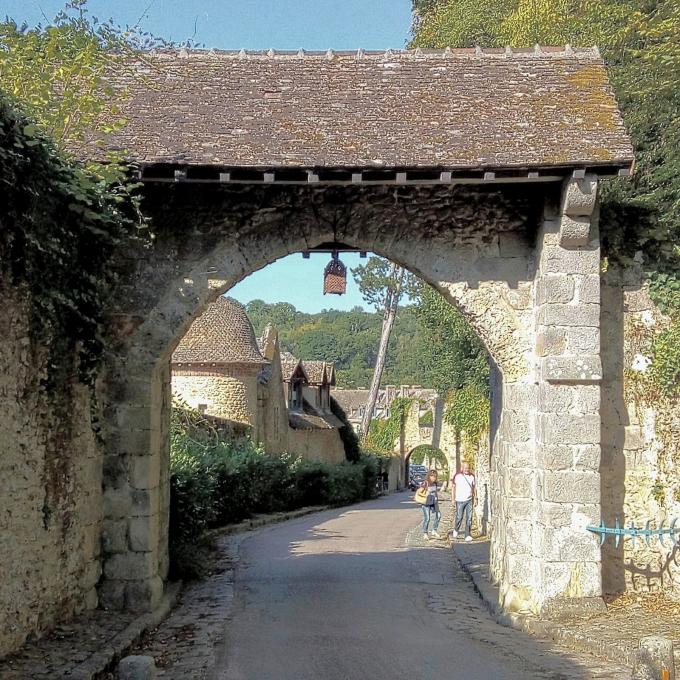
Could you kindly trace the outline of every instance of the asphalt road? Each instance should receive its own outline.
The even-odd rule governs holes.
[[[321,513],[257,531],[243,541],[236,577],[236,601],[213,677],[224,680],[412,680],[435,678],[478,680],[517,680],[591,678],[628,679],[631,673],[593,659],[583,658],[494,622],[442,542],[423,543],[419,527],[420,511],[407,494],[397,494],[348,508]]]

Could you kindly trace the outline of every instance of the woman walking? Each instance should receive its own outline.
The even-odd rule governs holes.
[[[434,516],[432,531],[432,536],[436,538],[441,538],[437,531],[441,518],[441,513],[439,507],[438,491],[437,484],[438,474],[436,470],[430,470],[425,481],[421,484],[421,488],[425,489],[427,493],[427,498],[425,503],[421,505],[423,514],[423,538],[428,541],[430,537],[428,533],[431,516]]]

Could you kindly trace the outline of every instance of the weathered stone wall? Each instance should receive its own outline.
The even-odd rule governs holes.
[[[269,454],[279,454],[289,451],[289,434],[288,413],[285,392],[286,386],[283,382],[278,344],[276,344],[271,355],[266,357],[271,361],[270,375],[266,385],[259,385],[258,410],[259,423],[258,428],[259,440]]]
[[[648,381],[650,339],[667,323],[650,298],[640,268],[632,266],[626,269],[610,268],[602,278],[602,356],[604,373],[602,419],[602,514],[607,526],[613,526],[618,518],[621,525],[642,527],[649,520],[653,528],[680,516],[680,475],[677,464],[680,454],[680,411],[677,404],[654,392]],[[630,538],[617,545],[609,537],[602,547],[604,592],[615,593],[624,590],[648,591],[665,590],[674,597],[680,598],[680,567],[676,550],[667,539],[665,546],[655,539],[648,545],[640,539],[634,546]]]
[[[308,430],[289,428],[289,444],[290,452],[307,460],[318,461],[329,463],[341,463],[346,461],[344,447],[337,429],[312,429]]]
[[[46,365],[44,348],[32,348],[31,331],[27,325],[27,310],[17,293],[5,293],[0,318],[0,547],[0,657],[17,648],[29,636],[38,635],[76,612],[97,606],[96,586],[100,575],[100,545],[102,458],[92,429],[90,389],[74,380],[69,395],[55,403],[41,384],[50,368]]]
[[[216,366],[190,370],[174,368],[172,376],[172,393],[192,407],[197,408],[201,405],[205,405],[205,412],[209,415],[249,424],[253,429],[253,438],[259,437],[255,431],[257,426],[257,369],[249,366],[237,367]]]

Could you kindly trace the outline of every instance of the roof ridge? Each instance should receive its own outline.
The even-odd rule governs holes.
[[[375,60],[373,61],[403,59],[414,60],[463,57],[504,59],[511,58],[588,58],[597,59],[601,58],[598,46],[584,47],[574,47],[570,45],[536,45],[531,47],[487,47],[426,49],[422,48],[406,49],[366,50],[360,48],[356,50],[318,50],[308,51],[303,49],[291,50],[276,50],[272,48],[265,50],[229,50],[186,48],[150,50],[149,54],[171,58],[188,59],[195,56],[204,56],[220,58],[276,60],[298,60],[311,59],[331,61],[338,59]]]

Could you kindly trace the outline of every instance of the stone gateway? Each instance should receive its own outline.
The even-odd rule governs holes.
[[[168,568],[168,479],[171,358],[186,330],[208,305],[245,276],[290,253],[328,248],[370,250],[410,269],[460,309],[485,343],[493,362],[489,489],[493,573],[507,607],[540,611],[602,603],[602,559],[598,540],[585,529],[601,520],[601,385],[602,379],[598,184],[600,177],[630,173],[633,154],[597,50],[566,48],[519,50],[458,50],[370,53],[226,53],[186,51],[151,54],[111,76],[129,125],[105,142],[105,148],[126,150],[143,184],[142,210],[151,218],[155,237],[151,247],[119,253],[119,281],[110,311],[110,349],[97,387],[102,409],[103,486],[82,503],[101,510],[91,525],[103,537],[102,550],[82,557],[103,567],[97,595],[104,606],[140,610],[152,608],[162,596]],[[38,559],[27,545],[20,559]]]

